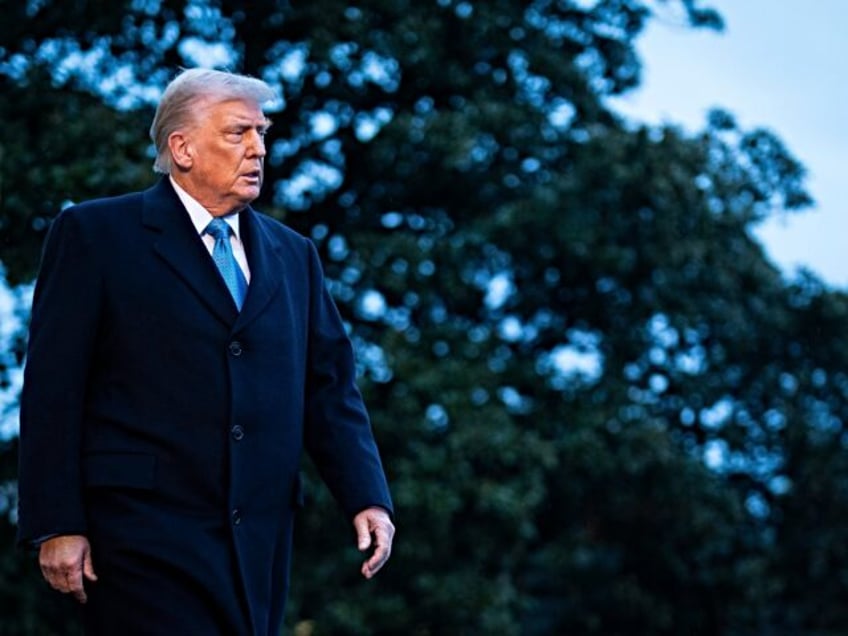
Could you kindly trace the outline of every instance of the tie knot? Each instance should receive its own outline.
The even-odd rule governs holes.
[[[223,218],[214,218],[206,227],[205,232],[217,240],[228,238],[232,229]]]

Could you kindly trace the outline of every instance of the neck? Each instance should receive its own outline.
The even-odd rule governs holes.
[[[231,202],[229,203],[207,196],[196,188],[191,180],[178,171],[172,171],[169,176],[174,184],[175,184],[205,209],[214,217],[224,217],[236,214],[247,206],[244,205],[233,206]]]

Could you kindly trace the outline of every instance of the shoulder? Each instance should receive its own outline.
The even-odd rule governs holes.
[[[253,219],[261,233],[272,238],[287,247],[299,251],[310,251],[314,249],[314,245],[312,241],[284,224],[283,222],[268,215],[251,208]]]
[[[104,232],[108,235],[121,232],[128,219],[136,218],[139,214],[133,214],[133,210],[142,210],[144,192],[135,192],[115,196],[92,199],[70,204],[62,209],[52,221],[50,225],[49,235],[56,237],[71,233],[77,233],[82,240],[100,241]]]
[[[73,222],[84,225],[91,223],[101,223],[113,219],[126,218],[128,210],[142,208],[146,191],[141,191],[106,197],[92,199],[72,204],[66,207],[57,215],[56,220],[63,222]]]
[[[281,221],[251,207],[253,217],[259,226],[265,231],[273,234],[278,237],[297,242],[309,240],[302,235],[287,226]]]
[[[291,271],[293,266],[299,268],[310,281],[320,281],[323,277],[323,269],[317,249],[313,241],[309,238],[299,233],[278,220],[251,208],[251,218],[260,236],[264,236],[267,241],[280,256],[285,259],[287,268]]]
[[[84,201],[74,204],[65,210],[72,210],[76,213],[107,213],[111,211],[121,210],[130,207],[139,206],[143,204],[145,195],[154,190],[154,188],[147,190],[122,194],[108,197],[97,198]]]

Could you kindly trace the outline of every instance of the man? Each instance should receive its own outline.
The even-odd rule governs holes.
[[[274,95],[260,80],[218,71],[195,69],[182,72],[165,91],[150,131],[158,153],[154,169],[169,175],[147,191],[72,206],[57,217],[49,233],[35,292],[21,407],[19,541],[39,547],[39,563],[49,585],[84,602],[85,629],[91,634],[278,635],[287,591],[293,515],[302,500],[297,468],[303,446],[354,526],[360,550],[374,550],[361,567],[366,579],[374,575],[388,559],[394,533],[389,492],[364,405],[354,383],[353,351],[327,289],[313,244],[250,206],[262,186],[267,120],[260,106]]]

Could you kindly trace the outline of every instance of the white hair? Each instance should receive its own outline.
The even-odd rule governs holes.
[[[168,139],[172,133],[189,124],[196,115],[197,101],[210,99],[217,102],[239,99],[251,100],[261,104],[275,98],[275,93],[264,81],[248,76],[210,69],[193,68],[185,70],[175,77],[166,88],[158,106],[150,130],[150,136],[155,146],[156,156],[153,168],[155,172],[169,174],[172,168]]]

